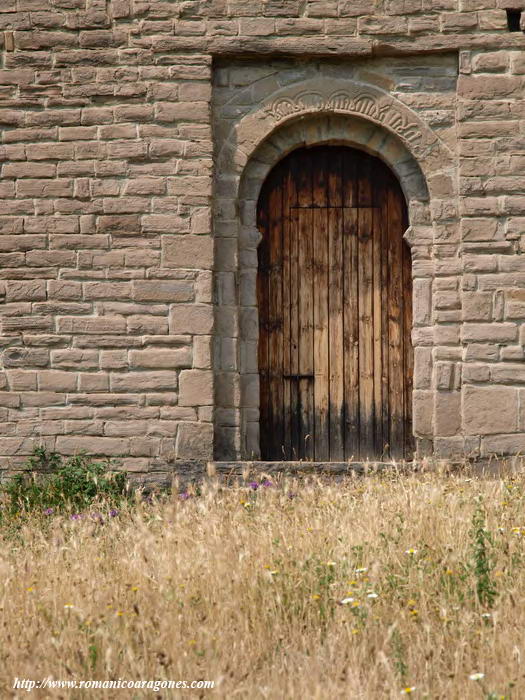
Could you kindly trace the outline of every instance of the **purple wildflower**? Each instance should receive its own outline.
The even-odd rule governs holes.
[[[271,487],[273,486],[273,482],[267,479],[264,479],[261,483],[262,486],[266,488]]]
[[[114,517],[118,516],[119,512],[119,510],[117,509],[111,509],[109,512],[109,516],[113,518]]]
[[[186,491],[179,494],[179,499],[184,501],[188,499],[192,496]]]
[[[91,519],[96,520],[102,524],[104,523],[104,520],[101,514],[102,513],[92,513],[91,515]]]
[[[251,489],[256,490],[260,487],[259,486],[258,482],[254,481],[250,481],[248,485]]]
[[[72,520],[78,520],[82,518],[82,514],[74,513],[76,514],[72,514],[70,518]]]
[[[45,515],[52,515],[54,513],[54,509],[50,507],[50,508],[45,509],[43,512]]]

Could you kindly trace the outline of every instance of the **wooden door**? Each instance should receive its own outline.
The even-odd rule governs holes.
[[[412,307],[411,256],[402,236],[408,224],[405,199],[394,175],[382,161],[361,151],[342,146],[323,146],[296,150],[275,167],[264,184],[258,203],[258,225],[263,237],[259,248],[257,289],[260,325],[259,348],[261,455],[265,460],[300,460],[333,461],[411,457],[412,447],[412,396],[413,352],[411,343]]]

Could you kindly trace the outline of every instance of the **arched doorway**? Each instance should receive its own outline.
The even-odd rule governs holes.
[[[359,150],[344,146],[317,146],[295,150],[272,169],[263,186],[257,206],[258,226],[263,237],[258,250],[257,298],[259,311],[260,439],[262,459],[331,461],[411,457],[412,448],[412,398],[413,352],[411,341],[412,315],[412,279],[410,251],[402,236],[408,225],[406,201],[396,178],[382,160]]]

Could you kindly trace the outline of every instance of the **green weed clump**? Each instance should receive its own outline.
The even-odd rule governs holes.
[[[1,489],[0,494],[5,505],[0,512],[12,517],[27,511],[67,512],[78,512],[89,508],[96,502],[102,502],[109,507],[114,507],[129,497],[126,473],[112,469],[111,462],[98,462],[88,455],[81,454],[66,458],[43,447],[36,447],[28,460],[25,471],[12,477]]]

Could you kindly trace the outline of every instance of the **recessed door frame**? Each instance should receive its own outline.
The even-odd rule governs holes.
[[[214,341],[215,405],[215,458],[225,460],[258,459],[260,455],[259,414],[259,382],[257,357],[258,335],[258,314],[256,294],[257,264],[257,248],[261,239],[256,220],[257,199],[264,181],[274,165],[288,153],[303,145],[336,144],[360,148],[383,159],[398,178],[408,204],[410,225],[404,235],[411,248],[414,262],[414,296],[418,301],[414,316],[415,380],[419,367],[424,381],[413,389],[418,410],[414,418],[414,430],[420,455],[432,452],[434,391],[432,387],[433,366],[432,339],[432,274],[431,266],[433,226],[436,220],[430,209],[431,192],[427,187],[427,178],[439,165],[439,173],[450,168],[447,152],[440,151],[440,160],[423,158],[419,163],[402,139],[380,125],[351,114],[310,113],[303,117],[290,117],[275,130],[266,116],[266,107],[262,106],[261,111],[242,119],[235,135],[235,147],[225,144],[217,160],[218,173],[215,217],[216,255],[215,275],[216,293],[216,321]],[[424,138],[432,138],[428,128],[422,121],[420,127]],[[262,115],[255,130],[255,114]],[[238,203],[234,219],[231,205]],[[448,228],[455,225],[447,221]]]

